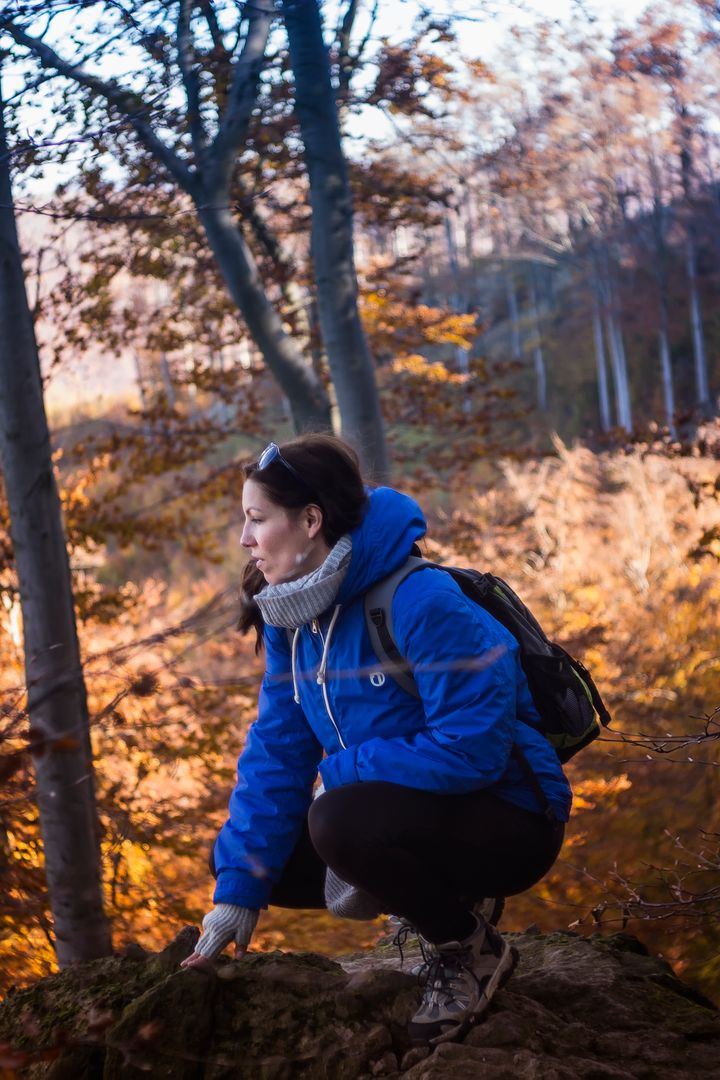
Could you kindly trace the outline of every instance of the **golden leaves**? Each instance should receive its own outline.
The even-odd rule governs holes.
[[[632,782],[626,772],[611,777],[593,776],[575,782],[573,786],[573,806],[575,810],[593,810],[599,803],[606,810],[613,808],[617,803],[617,795],[627,791],[632,787]]]
[[[477,318],[472,314],[457,314],[445,308],[432,307],[407,300],[392,299],[388,289],[382,288],[363,292],[361,296],[361,311],[364,325],[376,355],[389,354],[397,359],[420,353],[423,347],[448,345],[469,350],[478,334]]]

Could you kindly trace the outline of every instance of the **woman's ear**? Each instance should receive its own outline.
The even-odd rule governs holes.
[[[308,504],[305,508],[303,512],[304,519],[308,533],[309,539],[313,539],[321,532],[323,521],[323,513],[319,506],[315,504]]]

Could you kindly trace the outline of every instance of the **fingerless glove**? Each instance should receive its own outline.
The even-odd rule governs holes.
[[[258,919],[259,911],[236,905],[219,903],[204,918],[202,924],[203,931],[195,947],[195,952],[209,959],[215,959],[229,943],[234,941],[237,945],[247,945],[250,941]]]

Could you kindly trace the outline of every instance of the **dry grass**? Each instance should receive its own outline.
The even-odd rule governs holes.
[[[486,491],[458,497],[451,514],[434,514],[432,552],[447,559],[488,569],[508,579],[552,634],[589,665],[613,714],[616,731],[653,737],[702,732],[702,719],[720,706],[720,563],[711,545],[703,556],[696,553],[700,536],[720,524],[720,508],[715,483],[720,467],[716,460],[649,453],[593,453],[584,447],[568,448],[556,439],[556,456],[524,463],[502,462],[498,482]],[[507,918],[518,929],[533,920],[547,927],[569,925],[617,929],[622,923],[623,878],[641,883],[640,894],[657,898],[666,888],[657,867],[672,868],[677,858],[675,836],[693,845],[702,830],[720,831],[715,785],[720,758],[713,743],[702,744],[698,752],[656,753],[631,741],[608,741],[582,754],[569,768],[578,798],[563,857],[551,876],[530,896],[512,900]],[[717,950],[716,922],[695,909],[686,919],[642,924],[639,932],[707,990],[717,991],[720,979],[711,958]]]

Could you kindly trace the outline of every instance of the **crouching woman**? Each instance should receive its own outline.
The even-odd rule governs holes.
[[[245,952],[261,909],[273,905],[330,909],[341,916],[367,918],[390,912],[414,928],[428,956],[423,999],[410,1025],[413,1039],[434,1042],[457,1036],[485,1010],[494,992],[511,975],[516,955],[491,921],[492,899],[524,892],[544,876],[558,856],[571,803],[570,789],[554,750],[534,726],[539,721],[511,633],[466,597],[448,574],[432,566],[414,572],[397,587],[392,604],[393,637],[415,680],[419,697],[410,696],[378,663],[366,626],[364,598],[370,587],[404,563],[427,527],[416,501],[389,488],[366,488],[353,449],[333,436],[310,435],[267,449],[245,472],[242,543],[251,557],[245,572],[241,629],[255,629],[267,663],[257,713],[239,761],[237,785],[214,850],[215,907],[203,920],[203,933],[185,966],[203,966],[233,940],[239,953]],[[323,793],[312,800],[319,772]]]

